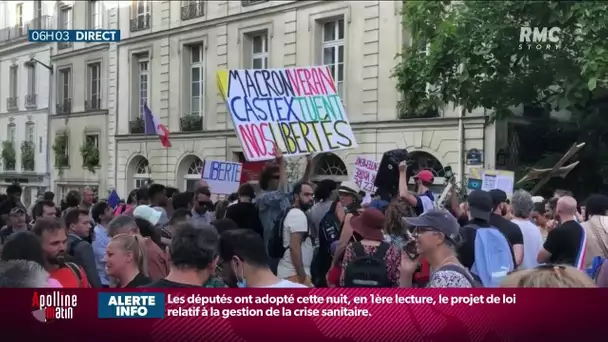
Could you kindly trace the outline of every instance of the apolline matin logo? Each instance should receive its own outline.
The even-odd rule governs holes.
[[[562,30],[558,27],[550,27],[552,28],[544,27],[541,28],[537,27],[520,27],[519,46],[519,50],[558,50],[560,47],[560,39],[559,35]]]
[[[49,294],[39,294],[36,290],[32,297],[32,314],[39,322],[48,322],[54,320],[60,320],[73,319],[74,315],[74,309],[77,305],[77,296],[73,294],[68,294],[58,291],[54,291]]]

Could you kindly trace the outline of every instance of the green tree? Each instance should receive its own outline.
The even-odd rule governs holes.
[[[589,142],[586,152],[604,150],[608,142],[608,118],[597,102],[608,95],[608,19],[608,2],[512,1],[441,1],[405,1],[402,19],[412,43],[404,46],[401,60],[394,70],[398,90],[405,95],[398,108],[402,117],[422,116],[448,103],[464,106],[469,111],[480,107],[489,108],[492,120],[500,120],[512,114],[511,108],[521,105],[537,108],[547,128],[551,124],[548,115],[552,110],[569,110],[572,114],[572,124],[567,127],[554,130],[576,130],[575,139]],[[548,43],[537,49],[537,44],[520,43],[520,31],[522,27],[560,28],[558,46]],[[608,167],[603,174],[608,175]]]

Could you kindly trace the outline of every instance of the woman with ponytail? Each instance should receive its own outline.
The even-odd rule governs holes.
[[[152,281],[148,276],[147,263],[147,259],[145,243],[145,238],[140,235],[121,234],[114,236],[108,245],[106,252],[106,271],[109,276],[114,278],[117,282],[116,287],[123,288],[133,288],[146,285]]]

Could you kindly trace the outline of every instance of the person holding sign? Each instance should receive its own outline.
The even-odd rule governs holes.
[[[434,176],[430,170],[420,170],[414,177],[416,187],[415,189],[416,195],[412,195],[408,190],[407,185],[407,165],[405,161],[402,161],[399,165],[399,194],[407,203],[415,208],[417,215],[421,215],[426,212],[434,208],[434,203],[435,199],[433,194],[428,188],[434,183]]]
[[[274,226],[274,222],[280,217],[285,210],[291,206],[288,194],[287,174],[285,162],[282,151],[275,145],[274,149],[275,163],[269,163],[264,169],[260,175],[259,180],[259,184],[262,190],[260,194],[256,197],[256,204],[258,208],[259,216],[262,223],[264,233],[263,235],[266,247],[268,247],[269,240]],[[306,158],[307,163],[304,175],[300,181],[309,181],[312,171],[312,158],[309,154]]]

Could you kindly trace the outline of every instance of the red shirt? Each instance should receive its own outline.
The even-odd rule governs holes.
[[[65,266],[50,272],[50,277],[55,279],[61,284],[63,288],[89,288],[90,286],[87,278],[85,273],[81,267],[78,268],[80,275],[80,281],[76,274],[67,266]]]

